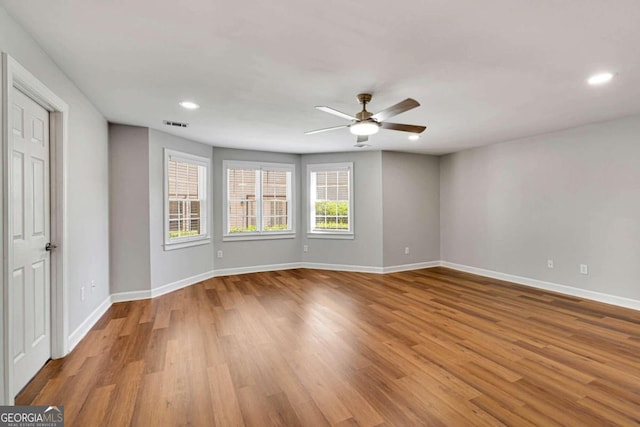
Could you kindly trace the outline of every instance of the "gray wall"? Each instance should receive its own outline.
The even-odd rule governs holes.
[[[69,333],[73,332],[109,294],[108,167],[108,134],[107,123],[101,114],[56,65],[28,34],[0,6],[0,50],[8,53],[69,105],[67,162],[68,172],[67,192],[68,238],[67,242],[68,256],[68,275]],[[87,291],[85,301],[81,301],[80,289],[84,285]],[[95,290],[90,287],[92,279],[96,285]]]
[[[213,242],[203,245],[165,251],[163,246],[164,234],[164,149],[167,148],[212,159],[212,147],[154,130],[149,130],[149,217],[151,276],[151,288],[156,288],[198,275],[211,272],[213,268]],[[209,177],[209,200],[212,200],[212,177]],[[211,174],[215,174],[217,169],[211,168]]]
[[[223,258],[215,258],[215,270],[229,268],[247,267],[298,262],[300,258],[301,244],[301,225],[299,221],[301,192],[300,181],[300,174],[301,168],[300,155],[220,148],[213,148],[213,157],[214,191],[213,195],[214,207],[214,245],[216,251],[223,250]],[[295,238],[287,239],[252,240],[248,241],[223,241],[223,178],[224,174],[223,165],[223,160],[253,161],[295,164],[294,187],[296,204],[294,217],[296,222],[295,226],[297,233]]]
[[[441,258],[447,261],[640,300],[640,263],[637,258],[640,253],[640,116],[618,120],[452,154],[441,158]],[[580,263],[589,264],[589,275],[578,274]],[[547,259],[554,259],[555,268],[547,269]]]
[[[306,169],[307,164],[354,162],[354,228],[355,240],[334,239],[306,238],[308,224],[306,191],[303,193],[300,230],[303,240],[303,245],[308,245],[309,253],[302,253],[302,260],[306,262],[375,267],[382,267],[383,232],[382,197],[382,169],[381,152],[377,151],[302,155],[301,186],[306,189],[307,184]]]
[[[109,175],[110,197],[109,201],[110,221],[110,264],[111,292],[115,293],[131,291],[148,290],[151,282],[149,246],[150,239],[149,224],[149,128],[110,124],[109,129]]]
[[[439,157],[395,152],[382,152],[382,186],[383,208],[383,266],[391,266],[440,260],[440,208]],[[405,247],[409,247],[409,255],[405,254]]]

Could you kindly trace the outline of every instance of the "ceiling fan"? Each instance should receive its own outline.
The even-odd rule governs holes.
[[[357,99],[362,106],[362,111],[353,116],[326,106],[316,106],[317,109],[352,121],[350,124],[326,128],[305,132],[307,135],[345,128],[349,128],[350,132],[357,136],[357,142],[354,147],[366,147],[369,136],[378,132],[380,128],[408,132],[416,135],[422,133],[426,128],[425,126],[411,125],[386,122],[385,120],[392,117],[417,107],[420,105],[416,100],[409,98],[383,110],[374,114],[366,110],[366,105],[371,101],[372,95],[367,93],[362,93],[357,95]]]

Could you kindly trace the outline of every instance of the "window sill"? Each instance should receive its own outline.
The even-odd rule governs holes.
[[[352,240],[355,238],[354,233],[342,233],[320,232],[307,232],[307,238],[316,239],[329,239],[348,240]]]
[[[223,236],[223,241],[237,241],[260,240],[287,239],[292,239],[296,237],[296,232],[286,232],[288,233],[258,234],[253,234],[245,233],[247,234],[227,235]]]
[[[180,242],[172,242],[163,244],[165,251],[169,251],[179,249],[190,247],[205,245],[211,244],[212,240],[211,237],[208,237],[200,239]]]

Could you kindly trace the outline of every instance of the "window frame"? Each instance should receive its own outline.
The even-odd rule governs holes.
[[[250,240],[279,239],[296,238],[296,200],[295,183],[296,179],[295,170],[295,164],[231,160],[223,160],[223,241]],[[252,169],[260,172],[257,182],[256,189],[256,223],[258,230],[254,232],[230,233],[230,228],[228,174],[229,169]],[[263,231],[263,218],[262,214],[263,206],[263,170],[276,171],[283,171],[291,173],[290,184],[287,211],[288,220],[292,228],[284,230]]]
[[[336,239],[355,239],[354,206],[354,166],[353,162],[343,162],[339,163],[307,164],[307,184],[307,238],[313,238]],[[313,225],[315,222],[315,199],[316,189],[312,187],[312,173],[317,172],[340,171],[345,170],[349,171],[349,213],[348,218],[349,228],[346,230],[314,230]]]
[[[166,148],[164,150],[164,190],[163,194],[164,216],[163,246],[165,251],[201,245],[209,244],[212,239],[211,231],[213,228],[213,224],[211,220],[211,202],[210,189],[211,161],[209,158]],[[169,177],[169,161],[172,160],[196,165],[204,168],[204,177],[199,177],[199,185],[203,185],[203,198],[199,199],[201,204],[200,209],[200,224],[204,229],[204,233],[194,236],[176,237],[170,238]]]

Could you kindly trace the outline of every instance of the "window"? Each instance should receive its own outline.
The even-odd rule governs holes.
[[[225,238],[235,239],[240,238],[264,238],[293,237],[294,230],[293,217],[293,179],[294,165],[231,161],[224,161],[225,179],[224,189],[225,193]]]
[[[165,250],[208,243],[209,237],[207,220],[208,216],[207,189],[207,181],[209,166],[209,159],[202,157],[165,149]]]
[[[309,185],[309,223],[308,232],[310,237],[353,238],[353,163],[341,163],[337,164],[321,164],[307,165],[307,178]]]

